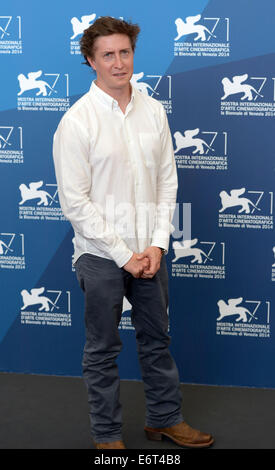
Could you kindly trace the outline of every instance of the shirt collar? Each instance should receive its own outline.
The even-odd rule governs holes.
[[[90,90],[89,92],[96,95],[96,96],[100,101],[111,109],[114,109],[118,107],[118,102],[111,96],[105,92],[100,88],[96,85],[95,80],[94,80],[91,85]],[[135,98],[136,92],[135,88],[131,84],[131,94],[130,103],[132,104]]]

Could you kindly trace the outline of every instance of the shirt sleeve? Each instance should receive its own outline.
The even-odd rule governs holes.
[[[163,248],[167,253],[168,249],[170,236],[174,229],[172,223],[173,215],[175,210],[178,184],[177,172],[174,154],[173,144],[166,113],[162,105],[159,112],[161,112],[160,117],[161,126],[160,130],[161,148],[160,162],[158,171],[157,190],[157,205],[154,229],[153,232],[151,245]]]
[[[62,119],[55,133],[53,141],[53,156],[59,195],[60,204],[65,217],[71,222],[73,229],[87,239],[92,240],[94,245],[100,250],[109,255],[116,263],[120,267],[124,266],[129,260],[133,253],[128,247],[122,238],[117,234],[113,225],[104,219],[93,202],[90,198],[90,193],[92,181],[92,171],[89,161],[89,146],[90,138],[85,128],[76,120],[72,117],[64,119]]]

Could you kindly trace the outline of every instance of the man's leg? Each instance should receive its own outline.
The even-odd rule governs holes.
[[[132,306],[132,321],[136,331],[137,346],[145,390],[146,400],[146,425],[152,427],[163,427],[172,426],[181,422],[183,418],[181,411],[182,401],[182,395],[177,367],[168,348],[171,339],[167,332],[168,330],[168,276],[165,258],[163,256],[160,269],[152,279],[132,279],[127,288],[126,295]]]
[[[121,429],[122,425],[121,406],[119,399],[120,383],[117,365],[115,361],[121,350],[122,345],[118,331],[118,326],[121,318],[124,290],[123,272],[113,261],[89,254],[84,254],[77,260],[76,267],[77,277],[85,296],[85,316],[86,338],[83,357],[83,375],[87,387],[92,436],[95,442],[100,443],[121,440]]]

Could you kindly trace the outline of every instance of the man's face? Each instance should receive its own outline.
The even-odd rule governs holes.
[[[107,93],[111,95],[117,91],[125,89],[129,90],[129,83],[133,73],[133,52],[130,40],[128,36],[123,34],[114,34],[106,36],[101,36],[95,41],[94,54],[93,58],[88,58],[89,63],[97,73],[97,85]]]

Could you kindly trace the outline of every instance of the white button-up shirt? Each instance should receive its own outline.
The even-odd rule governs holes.
[[[172,141],[165,110],[157,100],[143,94],[132,87],[131,99],[124,114],[118,105],[117,101],[103,91],[93,82],[89,91],[81,98],[64,114],[54,135],[53,154],[61,207],[65,216],[72,224],[75,234],[75,245],[74,263],[82,253],[88,253],[114,260],[119,267],[125,266],[134,252],[139,253],[150,245],[168,249],[170,235],[173,229],[171,223],[176,200],[177,184],[177,175]]]

